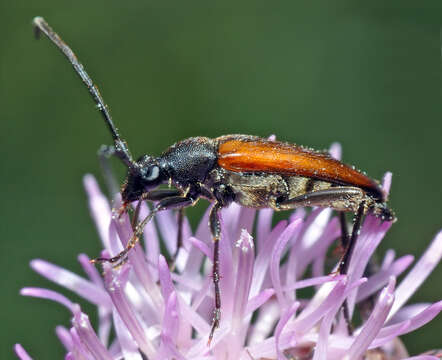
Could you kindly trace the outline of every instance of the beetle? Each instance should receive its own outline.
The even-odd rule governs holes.
[[[183,209],[193,205],[202,197],[213,203],[209,217],[209,225],[213,240],[213,283],[215,291],[215,305],[212,326],[209,336],[209,344],[220,322],[221,306],[219,283],[219,242],[221,233],[219,215],[220,210],[233,202],[252,208],[271,208],[277,211],[307,206],[329,207],[340,213],[342,236],[345,252],[338,266],[338,273],[347,274],[348,265],[364,215],[370,213],[386,221],[396,220],[394,214],[387,204],[387,196],[377,182],[361,172],[333,158],[328,154],[288,143],[247,135],[226,135],[213,139],[205,137],[192,137],[176,143],[159,156],[144,155],[134,160],[125,141],[121,138],[101,95],[82,65],[72,51],[40,16],[33,20],[37,36],[41,31],[63,52],[87,87],[113,137],[114,145],[105,149],[105,153],[116,155],[127,167],[128,173],[121,190],[123,206],[120,211],[124,212],[129,204],[138,201],[134,217],[134,234],[123,251],[111,259],[97,258],[95,262],[107,261],[118,264],[124,261],[129,250],[135,246],[145,225],[160,211],[168,209]],[[156,202],[150,214],[137,224],[139,206],[143,200]],[[348,235],[345,217],[346,211],[356,214],[351,234]],[[157,189],[163,183],[174,186],[168,189]]]

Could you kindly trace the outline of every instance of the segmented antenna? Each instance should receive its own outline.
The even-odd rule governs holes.
[[[65,56],[69,61],[78,75],[86,86],[89,91],[113,137],[115,145],[115,155],[119,157],[127,166],[132,167],[134,163],[124,140],[121,139],[117,129],[112,120],[111,116],[98,88],[94,83],[72,50],[49,25],[42,17],[35,17],[33,20],[34,29],[37,39],[42,31],[49,39],[50,39]]]

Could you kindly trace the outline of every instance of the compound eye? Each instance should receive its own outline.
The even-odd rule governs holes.
[[[158,166],[154,165],[154,166],[149,167],[148,171],[145,176],[145,180],[150,181],[156,180],[159,176],[160,171]]]

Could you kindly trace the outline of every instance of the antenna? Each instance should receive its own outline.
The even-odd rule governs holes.
[[[94,83],[72,50],[49,25],[42,17],[35,17],[33,20],[34,29],[36,37],[39,38],[41,32],[43,32],[57,47],[66,57],[69,61],[78,75],[86,86],[89,91],[113,137],[115,145],[115,155],[119,157],[128,167],[133,168],[135,164],[129,151],[126,142],[122,140],[112,120],[111,116],[98,88]]]

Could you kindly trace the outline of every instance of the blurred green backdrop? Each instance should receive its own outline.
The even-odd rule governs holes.
[[[0,2],[2,35],[0,39],[1,183],[1,290],[0,359],[12,358],[12,344],[19,341],[37,358],[62,357],[63,351],[54,334],[54,326],[69,323],[69,313],[56,304],[18,296],[19,289],[24,286],[56,287],[32,272],[27,263],[34,258],[42,258],[79,272],[76,257],[81,251],[92,257],[99,253],[99,242],[88,212],[81,179],[86,172],[101,175],[95,153],[100,144],[110,143],[110,137],[86,92],[66,61],[47,40],[37,41],[32,37],[31,20],[36,15],[44,16],[72,47],[100,87],[116,122],[136,156],[144,152],[157,154],[177,140],[194,135],[216,136],[231,133],[244,133],[265,136],[275,134],[281,139],[322,149],[337,140],[343,145],[345,162],[357,165],[379,180],[388,169],[394,173],[391,202],[399,218],[386,238],[380,252],[393,246],[399,255],[410,253],[419,256],[442,225],[441,149],[442,83],[440,30],[442,25],[442,1],[336,1],[297,2],[293,1],[213,2],[82,0],[74,2],[46,0],[31,1]],[[438,318],[425,328],[403,338],[412,354],[441,346],[442,320]],[[412,301],[435,301],[441,298],[440,265]],[[123,167],[115,164],[121,176]]]

